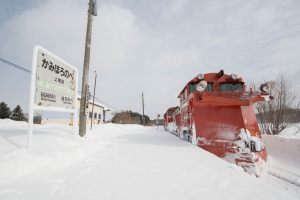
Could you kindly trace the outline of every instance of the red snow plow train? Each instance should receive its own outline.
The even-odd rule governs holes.
[[[247,91],[242,79],[234,74],[228,75],[222,70],[216,73],[199,74],[187,83],[178,96],[180,99],[180,106],[169,108],[164,115],[164,123],[165,129],[173,134],[202,148],[228,161],[236,164],[249,173],[253,173],[259,176],[263,165],[267,157],[267,153],[263,142],[254,111],[253,104],[259,101],[267,101],[271,99],[270,90],[274,84],[273,81],[260,86],[261,92]]]

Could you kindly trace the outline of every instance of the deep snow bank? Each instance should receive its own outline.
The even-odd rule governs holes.
[[[268,168],[269,166],[268,172],[273,175],[281,179],[285,180],[294,184],[295,185],[300,186],[300,133],[297,133],[299,124],[294,124],[286,129],[279,135],[264,135],[262,136],[266,146],[268,154]]]
[[[291,164],[291,163],[300,169],[300,139],[291,138],[278,136],[263,135],[263,139],[267,148],[268,153],[274,157],[283,161]]]
[[[298,129],[299,126],[300,128],[300,124],[294,124],[284,130],[280,135],[262,135],[264,141],[267,148],[268,155],[272,158],[271,159],[271,164],[282,165],[284,165],[286,170],[288,170],[293,173],[297,173],[300,177],[300,133],[297,133]],[[272,163],[273,162],[278,162],[276,163]]]

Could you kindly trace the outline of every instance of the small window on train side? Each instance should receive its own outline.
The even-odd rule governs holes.
[[[181,101],[185,101],[187,98],[187,90],[186,87],[181,95]]]
[[[225,91],[234,92],[242,92],[243,90],[243,84],[241,83],[220,83],[220,91],[227,92]]]

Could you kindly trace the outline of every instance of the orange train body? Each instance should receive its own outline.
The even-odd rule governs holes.
[[[227,76],[222,70],[218,73],[214,73],[200,74],[187,83],[179,95],[180,101],[180,106],[169,108],[164,115],[165,127],[168,131],[179,137],[196,145],[230,162],[232,162],[244,168],[247,172],[259,175],[264,162],[267,158],[267,153],[260,132],[253,106],[257,101],[266,101],[270,99],[268,93],[264,92],[260,92],[247,91],[242,79],[233,74]]]

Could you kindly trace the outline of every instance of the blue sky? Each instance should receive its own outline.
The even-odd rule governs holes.
[[[268,0],[264,1],[256,0],[163,0],[157,1],[139,0],[103,0],[98,3],[99,8],[98,15],[93,21],[92,47],[90,73],[90,84],[92,85],[94,77],[93,73],[96,69],[99,75],[96,96],[119,109],[136,111],[141,112],[141,94],[143,90],[145,97],[146,113],[153,117],[158,113],[163,114],[167,108],[178,104],[177,96],[188,80],[192,79],[198,73],[214,72],[224,68],[225,73],[236,73],[245,78],[247,82],[275,79],[279,73],[284,73],[290,81],[295,92],[299,94],[300,88],[300,0]],[[0,0],[0,36],[1,40],[0,56],[30,69],[32,60],[32,53],[34,45],[38,44],[51,51],[79,69],[81,80],[86,23],[87,0],[51,0],[39,1],[35,0],[19,1],[15,0],[9,1]],[[28,107],[30,75],[14,69],[0,62],[0,101],[5,101],[12,107],[19,104],[27,111]]]

